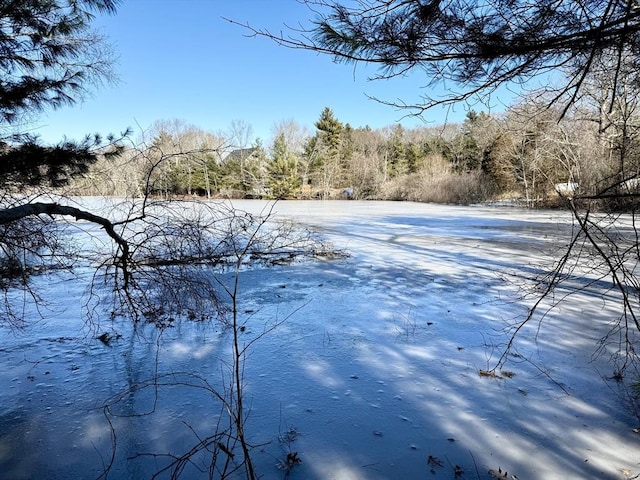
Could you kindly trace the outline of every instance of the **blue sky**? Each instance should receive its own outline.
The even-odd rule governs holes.
[[[280,32],[285,24],[294,26],[311,18],[311,12],[295,0],[124,0],[115,16],[99,17],[94,24],[114,45],[119,58],[115,68],[120,82],[100,88],[81,104],[45,114],[40,118],[34,131],[45,141],[57,142],[64,136],[78,139],[88,133],[118,133],[129,126],[138,131],[148,128],[157,120],[181,120],[213,132],[227,132],[232,122],[239,121],[252,126],[253,136],[269,142],[275,124],[284,120],[293,120],[313,131],[313,125],[326,105],[330,107],[341,122],[357,127],[368,125],[377,129],[400,121],[407,127],[426,124],[416,119],[403,119],[406,113],[367,99],[367,94],[387,100],[416,101],[428,79],[418,75],[387,81],[369,82],[366,77],[376,72],[363,66],[336,64],[331,58],[307,51],[286,49],[265,38],[248,38],[248,31],[226,21],[223,17]],[[424,117],[427,122],[459,121],[465,114],[464,107],[458,107],[447,118],[443,110],[435,110]]]

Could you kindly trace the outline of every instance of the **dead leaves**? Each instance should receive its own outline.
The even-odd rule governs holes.
[[[477,372],[481,377],[500,378],[513,378],[515,375],[515,373],[510,371],[505,370],[501,370],[499,374],[494,370],[487,370],[481,369]]]
[[[444,463],[438,458],[434,456],[430,455],[429,454],[427,461],[427,462],[430,467],[430,473],[434,474],[435,476],[436,472],[435,467],[440,468],[444,466]]]
[[[288,473],[292,471],[296,466],[302,463],[302,461],[299,456],[297,452],[289,452],[284,459],[278,461],[277,465],[276,465],[278,469],[282,470]]]
[[[509,475],[508,471],[502,471],[501,466],[497,470],[491,469],[487,472],[489,476],[497,480],[518,480],[518,478],[515,474]],[[429,455],[427,459],[427,463],[430,468],[430,474],[437,475],[437,469],[444,468],[444,462],[439,458],[433,455]],[[458,465],[453,465],[447,457],[447,460],[453,471],[454,478],[463,478],[465,474],[464,469]],[[476,466],[476,471],[479,479],[479,473]]]
[[[444,467],[444,462],[437,457],[433,456],[434,455],[429,455],[427,461],[427,462],[430,467],[430,473],[434,475],[437,473],[435,468],[440,468]],[[454,474],[454,478],[461,478],[464,474],[464,470],[458,465],[453,465],[449,462]]]
[[[514,475],[509,476],[508,472],[503,472],[500,467],[499,467],[497,471],[493,470],[489,470],[488,472],[490,477],[501,480],[518,480],[518,476]]]

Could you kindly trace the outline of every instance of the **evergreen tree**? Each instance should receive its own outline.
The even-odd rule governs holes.
[[[315,125],[318,131],[316,135],[317,139],[315,146],[315,153],[318,159],[316,163],[317,168],[314,182],[320,188],[323,198],[326,198],[341,176],[341,163],[340,159],[343,128],[343,124],[335,118],[333,112],[329,107],[325,107]]]
[[[404,175],[409,172],[404,141],[404,130],[402,125],[398,124],[393,127],[390,139],[388,141],[388,176],[392,178]]]
[[[219,155],[215,153],[208,153],[206,152],[198,155],[198,169],[194,172],[193,179],[194,187],[198,194],[203,194],[210,198],[212,194],[219,191],[220,168],[219,159]]]
[[[339,155],[340,163],[339,177],[337,181],[340,183],[339,187],[352,187],[356,180],[353,175],[352,160],[356,150],[354,137],[356,132],[348,122],[342,132],[342,138],[340,151]]]
[[[420,145],[413,142],[409,142],[405,144],[405,154],[407,169],[407,173],[416,173],[422,165],[423,159]]]
[[[344,127],[341,122],[336,119],[333,112],[329,107],[325,107],[323,111],[321,112],[319,120],[315,122],[315,126],[318,130],[318,136],[324,147],[328,156],[337,156],[341,143],[341,138]]]
[[[280,132],[275,139],[272,148],[272,156],[267,168],[268,172],[268,186],[270,194],[273,198],[283,199],[292,197],[300,191],[301,181],[297,169],[297,159],[294,153],[290,151],[287,145],[284,133]]]
[[[447,157],[454,165],[459,172],[466,172],[481,169],[485,162],[485,158],[493,142],[495,134],[496,126],[492,118],[484,112],[477,113],[473,110],[470,110],[461,126],[460,131],[450,143],[450,147],[447,153]]]
[[[42,145],[37,138],[25,132],[15,131],[16,127],[27,124],[30,116],[47,108],[54,108],[75,103],[91,84],[110,77],[110,59],[106,43],[89,29],[95,12],[114,12],[118,2],[114,0],[23,0],[0,2],[0,49],[3,53],[0,62],[0,184],[5,187],[19,190],[40,185],[63,186],[74,176],[86,173],[90,165],[96,161],[98,149],[104,145],[99,135],[91,135],[78,142],[66,140],[55,146]],[[121,148],[110,148],[106,153],[119,153]],[[116,138],[109,136],[107,141],[113,145]]]

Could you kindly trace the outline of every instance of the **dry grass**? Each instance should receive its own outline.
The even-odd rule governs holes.
[[[388,182],[383,186],[381,194],[383,200],[400,200],[449,204],[470,204],[485,201],[491,198],[494,191],[488,178],[480,171],[462,173],[450,172],[442,172],[434,174],[425,171],[399,177]]]

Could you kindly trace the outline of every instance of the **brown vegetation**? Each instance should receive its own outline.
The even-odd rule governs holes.
[[[266,148],[257,140],[250,144],[248,135],[214,135],[195,126],[176,122],[158,122],[139,142],[133,142],[121,157],[100,160],[73,183],[71,193],[86,195],[140,196],[146,194],[167,197],[397,200],[459,204],[506,200],[534,207],[566,206],[567,196],[556,185],[576,185],[569,197],[589,202],[591,209],[633,209],[640,169],[635,153],[640,147],[637,116],[623,111],[612,110],[606,102],[595,103],[588,99],[577,104],[558,121],[561,113],[533,101],[522,102],[498,117],[470,111],[463,123],[408,130],[399,125],[376,130],[365,127],[354,128],[337,120],[328,108],[321,113],[314,135],[292,122],[279,125],[272,144]],[[607,124],[597,122],[605,115]],[[244,143],[236,143],[241,136]]]

